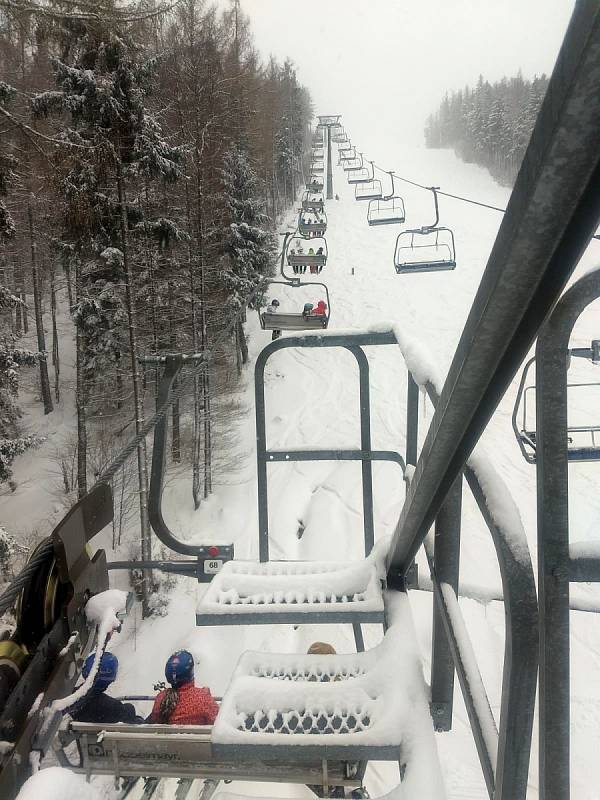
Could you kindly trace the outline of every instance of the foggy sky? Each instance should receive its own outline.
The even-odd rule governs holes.
[[[437,107],[445,92],[475,84],[480,73],[489,81],[516,74],[520,67],[526,79],[543,72],[550,73],[574,5],[574,0],[363,0],[242,0],[243,11],[250,16],[256,47],[266,61],[270,53],[282,60],[288,55],[296,66],[299,80],[310,90],[317,114],[340,113],[352,137],[365,148],[376,147],[381,126],[398,141],[421,142],[425,117]]]

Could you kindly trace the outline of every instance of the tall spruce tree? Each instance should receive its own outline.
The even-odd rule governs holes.
[[[222,280],[227,295],[226,304],[235,322],[234,330],[241,364],[247,362],[247,351],[241,313],[249,302],[253,307],[259,298],[261,284],[273,274],[274,238],[268,226],[269,219],[264,213],[263,188],[247,152],[241,146],[235,145],[225,154],[223,172],[223,184],[226,213],[229,223],[223,242],[223,259]]]

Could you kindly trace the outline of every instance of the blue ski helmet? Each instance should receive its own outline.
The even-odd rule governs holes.
[[[109,652],[104,652],[101,658],[97,673],[94,681],[93,688],[104,692],[112,682],[116,679],[118,670],[118,660],[116,656]],[[82,672],[83,678],[87,679],[91,671],[95,656],[95,653],[91,653],[85,660]]]
[[[167,661],[165,668],[165,676],[168,682],[175,688],[180,686],[193,680],[194,674],[194,660],[192,655],[189,651],[181,650],[172,654]]]

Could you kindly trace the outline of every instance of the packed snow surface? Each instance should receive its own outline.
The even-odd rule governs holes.
[[[28,779],[17,796],[17,800],[102,800],[102,796],[95,787],[87,783],[84,776],[74,774],[70,770],[57,767],[51,767],[38,771]]]

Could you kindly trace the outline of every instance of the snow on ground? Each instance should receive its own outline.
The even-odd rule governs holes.
[[[397,226],[367,228],[367,202],[357,202],[341,168],[334,168],[334,190],[341,198],[327,202],[329,260],[318,280],[326,281],[331,299],[331,329],[358,329],[389,322],[426,348],[442,378],[447,372],[501,219],[500,213],[440,197],[440,221],[455,231],[458,267],[452,272],[397,276],[392,263]],[[169,606],[169,616],[141,622],[136,609],[110,646],[119,654],[121,668],[114,694],[153,693],[153,684],[162,679],[165,660],[174,649],[189,648],[197,659],[197,683],[210,685],[216,695],[223,694],[240,654],[249,649],[265,652],[305,652],[312,640],[330,641],[341,654],[355,651],[351,626],[223,628],[195,628],[196,584],[180,578]],[[269,488],[272,558],[345,561],[363,557],[360,469],[358,464],[323,462],[270,465]],[[355,361],[347,351],[313,350],[280,351],[269,361],[266,373],[267,443],[269,448],[359,447],[358,381]],[[184,538],[198,542],[234,542],[237,558],[256,558],[258,550],[252,362],[245,372],[239,394],[250,411],[238,422],[238,468],[220,479],[213,496],[198,512],[193,512],[189,476],[173,472],[164,492],[166,522]],[[600,743],[600,669],[600,634],[594,615],[574,612],[572,619],[572,796],[585,800],[597,797],[596,782],[589,777],[588,766]],[[497,185],[483,169],[460,162],[450,151],[403,149],[382,131],[379,152],[369,154],[385,167],[414,180],[495,205],[506,206],[510,190]],[[510,420],[518,383],[515,379],[483,437],[485,448],[516,502],[534,559],[536,550],[535,468],[523,461],[513,436]],[[389,346],[370,350],[373,448],[404,450],[406,373],[399,348]],[[453,800],[487,797],[464,706],[457,686],[453,731],[436,736],[448,797]],[[503,605],[462,599],[461,606],[495,717],[498,722],[504,635]],[[493,545],[470,495],[465,490],[461,578],[466,582],[498,588],[500,581]],[[572,540],[586,543],[597,537],[600,508],[596,464],[581,464],[570,467]],[[392,533],[404,496],[404,484],[397,464],[374,464],[376,538]],[[431,636],[431,594],[412,592],[410,598],[417,639],[423,653],[424,673],[428,677]],[[434,219],[430,194],[400,182],[395,188],[405,199],[408,227],[418,227]],[[372,797],[387,793],[398,781],[397,767],[382,763],[370,765],[365,780]],[[304,302],[322,299],[321,288],[286,290],[278,285],[270,295],[281,300],[281,310],[300,310]],[[248,796],[310,797],[305,787],[276,787],[236,783],[231,791]],[[585,346],[600,335],[597,305],[588,309],[577,325],[572,345]],[[271,336],[260,330],[256,314],[250,314],[248,325],[252,361]],[[579,275],[600,261],[600,243],[593,241],[575,275]],[[573,367],[577,380],[598,379],[598,369],[582,363]],[[537,746],[534,741],[529,797],[537,797]],[[366,626],[365,646],[374,647],[383,636],[378,626]],[[572,588],[574,596],[598,600],[597,590],[588,584]],[[421,441],[432,417],[431,407],[422,404]],[[581,399],[576,413],[588,413],[591,404]]]

